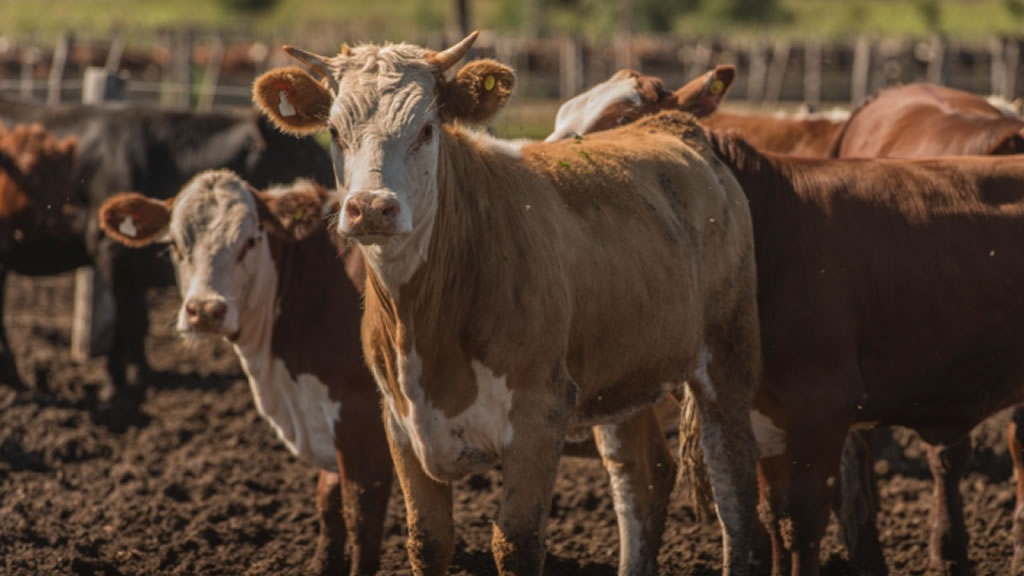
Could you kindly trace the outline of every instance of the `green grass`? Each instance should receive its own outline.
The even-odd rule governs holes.
[[[41,40],[51,39],[63,30],[72,29],[81,35],[105,35],[113,25],[122,28],[131,40],[146,40],[155,29],[192,25],[203,28],[224,28],[252,34],[292,38],[310,36],[308,30],[331,30],[327,37],[345,35],[331,40],[420,40],[444,28],[449,19],[450,0],[279,0],[276,6],[259,16],[246,16],[225,8],[219,0],[1,0],[0,5],[0,32],[19,36],[34,35]],[[994,34],[1015,34],[1024,29],[1024,0],[781,0],[783,18],[772,22],[736,23],[727,19],[716,0],[703,0],[697,10],[679,15],[670,25],[675,33],[715,36],[721,35],[841,38],[862,33],[879,36],[926,36],[936,31],[953,37],[977,39]],[[551,1],[541,20],[546,32],[553,35],[569,33],[595,37],[607,36],[615,23],[611,0],[580,0],[576,8]],[[523,18],[522,3],[515,0],[471,0],[471,20],[476,27],[516,33]],[[935,8],[931,25],[927,16],[929,5]]]

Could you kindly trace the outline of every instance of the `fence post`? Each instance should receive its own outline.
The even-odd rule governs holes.
[[[767,66],[764,47],[762,43],[758,38],[752,41],[749,50],[749,57],[750,67],[748,78],[747,100],[752,103],[760,102],[763,98],[767,73]]]
[[[928,82],[936,84],[944,84],[944,70],[945,44],[941,37],[936,35],[931,38],[929,53],[930,58],[927,66],[926,77]]]
[[[789,40],[777,40],[774,45],[772,60],[767,72],[765,84],[764,99],[766,102],[774,104],[778,102],[780,98],[784,82],[785,73],[788,66],[789,56],[791,47]]]
[[[1004,51],[1005,53],[1005,66],[1002,90],[1002,96],[1008,100],[1013,100],[1016,95],[1016,81],[1019,64],[1020,46],[1018,42],[1012,38],[1007,41]]]
[[[1001,38],[992,37],[989,41],[990,63],[990,79],[989,94],[1001,94],[1004,83],[1005,71],[1006,65],[1005,65],[1003,45]]]
[[[71,343],[71,356],[73,361],[81,362],[109,353],[112,348],[115,318],[115,304],[113,294],[101,275],[96,273],[93,267],[82,267],[75,270],[75,275]],[[124,98],[126,81],[124,77],[109,73],[105,68],[89,67],[84,71],[82,100],[83,104],[99,104],[106,100],[119,100]]]
[[[809,40],[804,47],[804,71],[803,94],[804,102],[816,109],[820,105],[821,101],[822,78],[821,74],[822,52],[822,46],[821,42],[814,40]]]
[[[47,91],[47,103],[51,105],[59,104],[61,101],[62,82],[68,56],[71,50],[71,46],[73,42],[73,35],[69,31],[61,34],[54,51],[52,65],[49,73]]]
[[[219,76],[223,61],[224,51],[224,43],[218,34],[212,40],[209,58],[203,78],[200,90],[197,106],[197,110],[207,111],[211,110],[214,104]]]
[[[21,66],[19,92],[21,99],[29,101],[34,99],[35,87],[35,81],[34,76],[35,72],[35,68],[40,58],[40,52],[37,47],[33,46],[24,51]]]
[[[851,107],[855,108],[861,104],[867,96],[868,90],[868,85],[871,62],[871,43],[865,36],[858,36],[855,46],[851,82]]]
[[[560,42],[560,99],[564,101],[576,95],[581,87],[580,77],[581,57],[579,43],[574,39],[566,37]]]

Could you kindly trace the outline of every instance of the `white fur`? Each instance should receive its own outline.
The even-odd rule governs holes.
[[[612,105],[623,100],[628,100],[636,104],[640,104],[640,96],[637,90],[637,83],[635,78],[617,78],[608,80],[573,98],[562,104],[556,116],[555,129],[544,141],[551,142],[569,138],[577,134],[584,135],[600,116],[602,112]]]
[[[694,379],[698,385],[702,387],[702,392],[710,402],[716,400],[716,393],[712,384],[708,370],[712,357],[710,350],[706,346],[702,346],[698,358],[698,366],[694,373]]]
[[[635,574],[642,570],[646,561],[642,554],[641,540],[643,535],[643,525],[635,510],[635,492],[630,480],[620,467],[614,463],[617,454],[621,453],[622,445],[618,435],[618,427],[614,425],[599,426],[601,442],[597,444],[600,452],[605,461],[605,465],[610,477],[614,508],[616,512],[620,546],[619,574]]]
[[[271,425],[279,437],[293,454],[322,469],[337,471],[337,463],[335,452],[335,427],[340,419],[341,404],[329,398],[327,387],[315,376],[310,374],[300,374],[293,378],[282,360],[235,346],[248,379],[258,411]]]
[[[283,90],[278,92],[279,96],[279,106],[278,106],[280,114],[284,117],[294,116],[296,114],[296,110],[292,104],[288,101],[288,92]]]
[[[118,227],[119,232],[129,237],[134,238],[137,236],[137,230],[134,224],[132,217],[128,214],[122,221]]]
[[[768,416],[756,410],[751,410],[751,421],[755,438],[761,453],[761,458],[765,458],[779,455],[785,452],[786,448],[786,435],[785,431],[775,425]]]
[[[477,391],[476,399],[466,410],[450,418],[431,404],[420,384],[422,373],[422,360],[414,349],[409,355],[398,357],[400,389],[408,404],[408,414],[403,417],[398,411],[393,397],[387,397],[394,421],[404,433],[425,470],[435,478],[449,480],[489,467],[497,461],[506,445],[513,439],[514,431],[509,419],[512,402],[512,392],[508,389],[505,376],[498,376],[479,361],[473,360],[471,364],[475,376]]]

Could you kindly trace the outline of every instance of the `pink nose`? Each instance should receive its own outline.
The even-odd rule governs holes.
[[[398,203],[394,198],[371,192],[358,192],[350,195],[345,204],[343,227],[346,234],[354,236],[365,235],[390,235],[396,232],[397,225],[400,208]]]
[[[202,330],[214,330],[220,327],[227,313],[227,305],[223,301],[215,300],[190,299],[186,302],[185,307],[186,317],[190,326]]]

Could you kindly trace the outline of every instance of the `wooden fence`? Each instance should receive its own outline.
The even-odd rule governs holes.
[[[669,86],[677,86],[715,64],[733,63],[740,71],[730,99],[759,103],[794,102],[856,104],[882,87],[896,83],[927,80],[979,93],[996,94],[1012,99],[1019,95],[1017,80],[1021,66],[1019,38],[992,38],[987,42],[967,44],[936,38],[873,39],[862,37],[849,42],[794,41],[765,38],[741,41],[723,38],[636,37],[601,43],[569,38],[527,40],[484,33],[474,49],[474,56],[494,57],[517,68],[520,98],[561,101],[604,79],[623,66],[663,77]],[[158,42],[145,49],[134,47],[117,34],[105,39],[76,39],[72,33],[64,34],[54,46],[39,46],[25,40],[0,41],[0,97],[55,102],[79,101],[86,67],[98,66],[125,78],[125,100],[148,102],[179,108],[209,109],[216,106],[249,105],[252,78],[268,68],[289,63],[279,48],[280,40],[268,39],[254,41],[240,36],[185,29],[160,33]],[[302,46],[332,54],[338,44],[328,35],[303,36]],[[440,32],[415,41],[438,49],[448,41]]]

